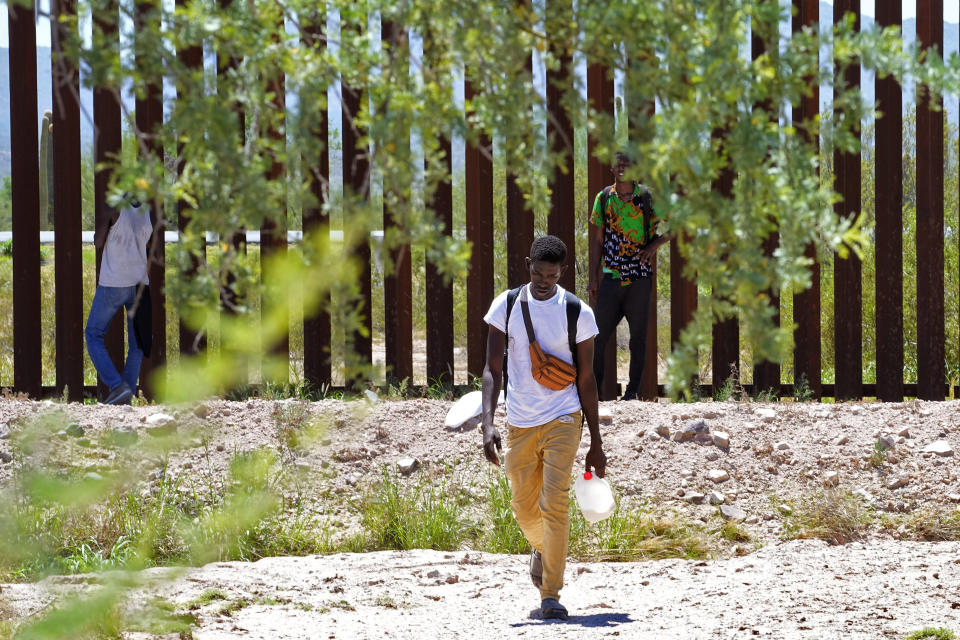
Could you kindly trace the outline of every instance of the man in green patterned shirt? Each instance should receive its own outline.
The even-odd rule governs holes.
[[[637,399],[644,370],[650,298],[653,286],[653,270],[657,249],[669,239],[656,233],[658,220],[653,207],[651,194],[645,187],[629,177],[633,163],[625,153],[618,151],[613,171],[615,183],[597,194],[591,214],[590,236],[591,252],[588,291],[590,302],[595,310],[599,332],[595,341],[594,370],[598,388],[602,390],[604,358],[607,343],[622,318],[627,317],[630,333],[630,357],[629,380],[621,400]]]

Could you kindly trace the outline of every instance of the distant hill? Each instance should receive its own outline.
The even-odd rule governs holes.
[[[9,175],[11,158],[10,143],[10,94],[9,49],[0,48],[0,176]],[[39,124],[44,110],[52,108],[52,89],[50,79],[51,60],[49,47],[38,47],[38,106],[37,129],[39,138]],[[958,42],[958,24],[946,23],[944,29],[944,50],[946,56],[959,51]],[[81,139],[85,149],[93,143],[93,125],[81,116]],[[903,32],[905,43],[912,44],[916,39],[916,20],[912,18],[903,23]],[[862,89],[866,99],[872,102],[874,98],[873,73],[864,73],[862,80]],[[820,6],[821,28],[827,28],[832,22],[833,6],[821,1]],[[92,115],[92,91],[81,90],[81,98],[85,112]],[[957,99],[947,101],[947,109],[953,119],[957,119]],[[913,102],[912,86],[904,86],[904,107]],[[821,94],[821,101],[828,104],[832,99],[832,92],[826,88]],[[866,29],[872,27],[875,21],[867,15],[862,17],[862,26]]]

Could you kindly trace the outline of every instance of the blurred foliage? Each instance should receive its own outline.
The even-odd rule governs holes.
[[[678,235],[688,274],[708,293],[669,359],[668,383],[673,394],[684,393],[697,364],[697,349],[708,344],[714,321],[738,314],[754,360],[787,360],[792,347],[791,326],[776,327],[770,296],[809,287],[809,262],[803,250],[813,242],[823,253],[864,252],[867,236],[863,218],[839,217],[832,211],[837,195],[820,179],[817,148],[811,141],[821,140],[823,153],[859,150],[857,134],[865,110],[859,90],[846,90],[842,72],[853,64],[876,70],[879,74],[908,75],[936,91],[955,90],[960,83],[960,59],[905,51],[896,28],[854,32],[852,19],[843,21],[829,34],[810,27],[775,45],[787,10],[774,1],[584,2],[541,14],[523,4],[506,9],[496,0],[458,0],[441,3],[331,0],[325,7],[299,0],[211,5],[199,0],[163,10],[161,2],[141,2],[131,57],[110,28],[117,23],[116,5],[108,0],[81,1],[81,14],[93,13],[93,35],[89,41],[78,38],[76,19],[63,20],[69,54],[89,70],[83,81],[119,94],[129,82],[141,100],[166,81],[179,95],[157,131],[139,131],[132,113],[124,113],[136,144],[126,145],[114,168],[113,192],[136,191],[168,216],[179,201],[190,220],[171,260],[182,273],[197,265],[196,274],[167,281],[169,301],[199,331],[208,331],[209,310],[228,309],[219,326],[225,347],[219,358],[184,364],[171,398],[227,388],[241,381],[246,352],[267,352],[284,343],[290,314],[282,302],[290,286],[304,284],[303,308],[330,311],[335,328],[349,344],[374,310],[362,308],[356,247],[382,226],[385,207],[397,222],[376,253],[385,273],[390,273],[389,248],[409,242],[415,263],[428,256],[447,277],[462,277],[471,248],[462,236],[443,236],[437,220],[426,204],[439,183],[451,179],[441,141],[460,136],[475,143],[482,136],[502,142],[497,151],[505,172],[515,176],[530,204],[547,202],[552,174],[587,131],[599,141],[596,154],[608,162],[619,145],[638,158],[638,175],[653,191],[670,230]],[[583,103],[579,87],[561,86],[561,102],[580,137],[558,152],[544,137],[542,100],[529,73],[530,53],[535,50],[551,72],[569,63],[568,55],[623,71],[627,91],[618,123]],[[308,233],[301,259],[279,251],[265,263],[263,279],[255,277],[241,247],[223,243],[217,265],[192,258],[201,254],[203,231],[229,239],[235,231],[275,225],[280,234],[307,211],[318,209],[334,228],[344,228],[344,246]],[[357,152],[375,172],[360,176],[340,200],[315,168],[328,151],[328,137],[315,135],[326,118],[328,88],[342,79],[345,94],[359,96],[343,125],[357,135]],[[835,94],[833,118],[790,123],[789,109],[818,84],[832,85]],[[218,71],[190,67],[176,53],[198,46],[217,56]],[[350,348],[343,349],[350,380],[374,373]],[[453,88],[462,76],[476,92],[461,110],[454,100]],[[286,361],[265,359],[264,378],[285,381]],[[377,14],[382,24],[398,26],[397,36],[375,46],[380,36],[371,32]],[[767,43],[765,53],[752,60],[745,53],[749,34]],[[267,291],[260,324],[249,321],[259,289]],[[731,194],[723,194],[714,187],[721,175],[733,175]],[[772,256],[763,251],[764,240],[777,231],[781,241]],[[339,30],[326,33],[327,11],[338,12]],[[829,46],[836,66],[817,62],[822,47]],[[623,43],[623,24],[643,41]],[[414,165],[415,151],[423,151],[424,175]],[[283,105],[283,94],[296,96],[296,106]],[[422,149],[410,146],[416,132]]]

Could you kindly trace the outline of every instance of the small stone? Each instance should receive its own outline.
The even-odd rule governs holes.
[[[718,484],[729,480],[729,475],[726,470],[720,469],[711,469],[707,475],[708,479]]]
[[[787,516],[791,515],[793,513],[793,509],[788,505],[782,504],[777,507],[782,515]]]
[[[686,492],[684,496],[683,495],[683,500],[694,504],[703,504],[706,497],[704,494],[697,492]]]
[[[700,419],[696,419],[687,422],[684,426],[682,430],[677,431],[673,436],[674,441],[679,442],[685,442],[690,440],[694,440],[698,436],[709,436],[709,428],[704,420]]]
[[[219,444],[217,445],[216,446],[216,451],[221,452],[225,450],[225,446],[223,444]]]
[[[724,449],[728,449],[730,445],[729,438],[729,434],[725,432],[721,431],[716,431],[712,433],[712,440],[714,445],[720,448]]]
[[[760,408],[755,410],[755,415],[763,421],[766,422],[772,422],[776,418],[776,414],[775,410],[768,408]]]
[[[824,474],[823,478],[823,482],[825,486],[831,487],[835,487],[839,485],[840,476],[838,471],[829,471]]]
[[[7,423],[0,423],[0,440],[6,440],[10,438],[10,431],[9,427]]]
[[[65,431],[66,434],[73,437],[82,437],[84,434],[84,429],[80,424],[76,423],[70,423],[67,427]]]
[[[602,406],[598,408],[598,419],[601,424],[612,424],[613,420],[613,416],[612,411],[608,408],[610,407]]]
[[[437,578],[441,575],[440,574],[439,570],[434,570],[427,573],[426,577],[429,578]]]
[[[775,449],[779,451],[783,451],[790,450],[790,444],[784,441],[780,441],[782,442],[778,442],[775,446]]]
[[[877,439],[887,449],[891,449],[895,448],[896,444],[896,438],[891,435],[884,435]]]
[[[90,471],[84,474],[83,479],[90,481],[101,481],[104,479],[103,476],[98,473]]]
[[[726,496],[722,493],[718,491],[711,491],[708,496],[708,500],[710,504],[714,505],[718,505],[726,503]]]
[[[719,458],[719,454],[715,451],[711,451],[706,454],[706,460],[711,462],[715,461]]]
[[[201,403],[194,408],[193,413],[196,417],[203,419],[207,418],[211,414],[211,409],[205,404]]]
[[[410,474],[418,468],[420,463],[417,459],[409,457],[398,459],[397,466],[399,471],[404,474]]]
[[[345,481],[347,485],[352,486],[356,486],[358,479],[356,475],[352,474],[348,474],[345,478]]]
[[[689,469],[685,469],[680,472],[680,476],[683,478],[692,478],[695,476],[695,472]]]
[[[924,453],[932,453],[938,456],[947,457],[952,456],[954,452],[950,444],[944,440],[938,440],[926,446],[922,451]]]
[[[841,435],[833,442],[837,446],[841,446],[849,442],[849,438],[845,435]]]
[[[747,515],[742,509],[734,505],[721,505],[719,509],[722,517],[727,520],[742,521],[746,519]]]
[[[752,515],[748,517],[744,520],[744,524],[753,525],[759,523],[759,519],[756,515]]]
[[[774,475],[777,475],[779,470],[776,464],[769,464],[764,468],[770,473]]]
[[[656,434],[665,438],[669,438],[670,434],[669,426],[660,424],[662,425],[656,425],[655,430]]]
[[[901,476],[893,477],[888,479],[885,485],[887,489],[892,490],[898,489],[908,484],[908,479]]]
[[[174,417],[168,414],[162,413],[156,413],[147,417],[145,421],[148,426],[163,426],[174,421]]]
[[[909,427],[905,427],[896,433],[899,437],[908,438],[910,437]]]
[[[0,462],[5,464],[9,463],[13,460],[13,456],[9,453],[4,451],[0,451]]]
[[[708,419],[716,419],[719,415],[719,414],[713,411],[707,411],[702,414],[702,416],[705,420]]]

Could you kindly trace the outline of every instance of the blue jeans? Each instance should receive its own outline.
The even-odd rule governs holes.
[[[111,391],[125,381],[135,395],[143,356],[143,352],[137,340],[134,328],[132,313],[138,286],[122,287],[98,286],[92,303],[85,330],[85,336],[88,352],[99,375]],[[123,376],[118,372],[106,348],[104,340],[111,321],[120,308],[126,308],[127,328],[129,347],[124,369]]]

